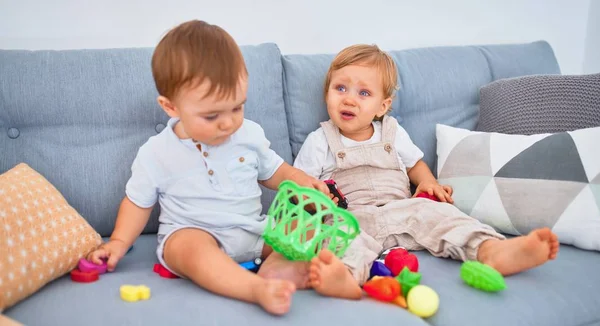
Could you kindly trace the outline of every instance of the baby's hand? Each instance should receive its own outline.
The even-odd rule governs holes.
[[[300,170],[298,170],[289,178],[300,186],[316,189],[320,191],[326,195],[331,198],[333,197],[324,181],[319,180],[307,174]]]
[[[320,191],[326,195],[337,205],[339,201],[339,199],[332,194],[329,189],[329,188],[326,183],[313,177],[307,175],[308,179],[309,178],[307,187],[310,187],[316,189]]]
[[[100,265],[102,264],[104,260],[107,260],[107,269],[109,272],[113,272],[118,262],[127,252],[128,248],[124,242],[120,240],[110,240],[110,241],[100,246],[99,248],[92,252],[87,256],[87,260],[95,264]]]
[[[452,197],[453,190],[451,186],[445,185],[441,185],[436,181],[423,181],[418,186],[413,197],[416,197],[419,193],[426,192],[431,196],[435,195],[442,202],[447,202],[453,205],[453,201]]]

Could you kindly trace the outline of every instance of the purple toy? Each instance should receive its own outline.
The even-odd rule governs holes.
[[[78,265],[78,269],[83,272],[87,272],[96,271],[100,274],[106,273],[107,269],[107,265],[105,260],[101,265],[97,265],[92,262],[89,261],[84,258],[81,258]]]
[[[375,261],[374,261],[370,271],[370,277],[379,276],[385,277],[386,276],[393,276],[391,271],[390,271],[385,264],[377,260]]]

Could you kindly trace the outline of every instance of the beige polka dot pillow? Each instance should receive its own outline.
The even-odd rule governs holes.
[[[58,190],[41,175],[23,163],[0,175],[0,311],[17,303],[35,292],[53,280],[66,274],[76,266],[79,259],[102,243],[99,234],[67,202]]]

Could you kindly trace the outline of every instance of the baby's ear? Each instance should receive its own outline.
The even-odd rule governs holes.
[[[383,101],[382,104],[381,110],[377,113],[377,117],[381,118],[382,117],[390,111],[392,102],[392,98],[390,97],[389,97]]]
[[[166,97],[161,95],[162,96],[158,96],[157,101],[161,108],[166,112],[168,116],[173,117],[178,117],[178,112],[173,102],[171,101]]]

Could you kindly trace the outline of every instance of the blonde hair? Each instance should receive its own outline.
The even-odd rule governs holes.
[[[153,76],[158,93],[172,100],[176,97],[181,89],[185,87],[195,87],[206,80],[210,81],[210,88],[204,96],[209,96],[217,92],[219,98],[228,98],[236,96],[237,86],[242,78],[247,77],[247,69],[240,49],[231,36],[224,30],[218,26],[209,24],[203,21],[193,20],[181,24],[172,29],[163,37],[154,50],[151,63]]]
[[[324,86],[324,96],[327,97],[331,80],[331,76],[334,71],[338,70],[350,65],[368,65],[377,69],[382,79],[384,98],[394,98],[397,90],[399,89],[398,82],[398,76],[397,67],[392,57],[387,53],[375,45],[357,44],[345,48],[336,55],[332,62],[326,75]]]

